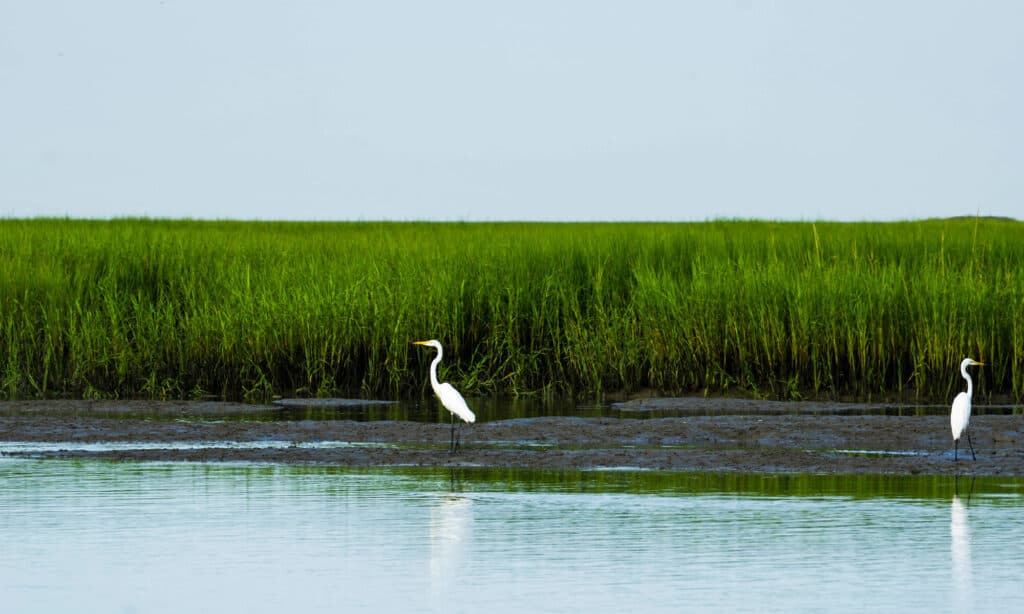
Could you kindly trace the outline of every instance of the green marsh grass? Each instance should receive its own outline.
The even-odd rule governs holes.
[[[130,219],[95,221],[52,219],[0,221],[0,394],[9,398],[108,397],[264,399],[274,394],[412,396],[429,392],[426,374],[431,354],[410,341],[437,337],[446,347],[441,373],[467,394],[536,394],[585,396],[651,390],[669,394],[739,394],[775,398],[829,398],[947,400],[963,385],[955,368],[966,354],[983,361],[977,395],[1024,399],[1024,223],[972,218],[898,223],[783,223],[736,221],[678,224],[644,223],[365,223],[213,222]]]

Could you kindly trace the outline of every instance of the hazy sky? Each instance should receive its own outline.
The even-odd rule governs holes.
[[[0,216],[46,215],[293,219],[620,220],[699,220],[721,217],[798,219],[883,220],[980,214],[1024,217],[1024,2],[711,0],[701,1],[376,1],[0,0]]]

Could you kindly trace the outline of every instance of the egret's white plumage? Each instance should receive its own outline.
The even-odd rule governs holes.
[[[430,371],[430,378],[432,387],[436,395],[442,404],[452,415],[452,438],[451,451],[455,451],[458,447],[458,441],[455,437],[454,417],[458,416],[463,421],[470,423],[475,422],[475,414],[468,406],[461,394],[449,383],[439,383],[437,376],[437,368],[443,357],[443,351],[441,343],[435,339],[427,341],[417,341],[413,344],[428,346],[437,349],[437,354],[431,364]]]
[[[971,411],[971,406],[973,391],[973,382],[967,371],[967,366],[978,365],[984,365],[984,363],[978,362],[970,358],[966,358],[961,362],[960,371],[967,383],[967,391],[958,393],[953,402],[950,419],[951,429],[954,442],[954,460],[958,458],[958,441],[966,431],[973,459],[976,459],[968,429]]]
[[[950,420],[953,439],[958,440],[969,423],[971,398],[968,392],[960,392],[955,398],[952,407]]]

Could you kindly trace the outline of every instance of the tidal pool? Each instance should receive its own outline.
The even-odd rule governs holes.
[[[760,475],[621,471],[547,471],[504,469],[362,469],[249,464],[140,463],[0,458],[0,589],[4,612],[207,612],[436,611],[456,612],[799,611],[1000,611],[1019,606],[1024,568],[1024,481],[1018,479],[891,476]]]

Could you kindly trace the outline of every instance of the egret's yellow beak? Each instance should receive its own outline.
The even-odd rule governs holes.
[[[418,345],[426,345],[429,343],[426,341],[414,341],[413,344]]]
[[[975,365],[982,366],[986,365],[985,364],[984,362],[975,362]]]

